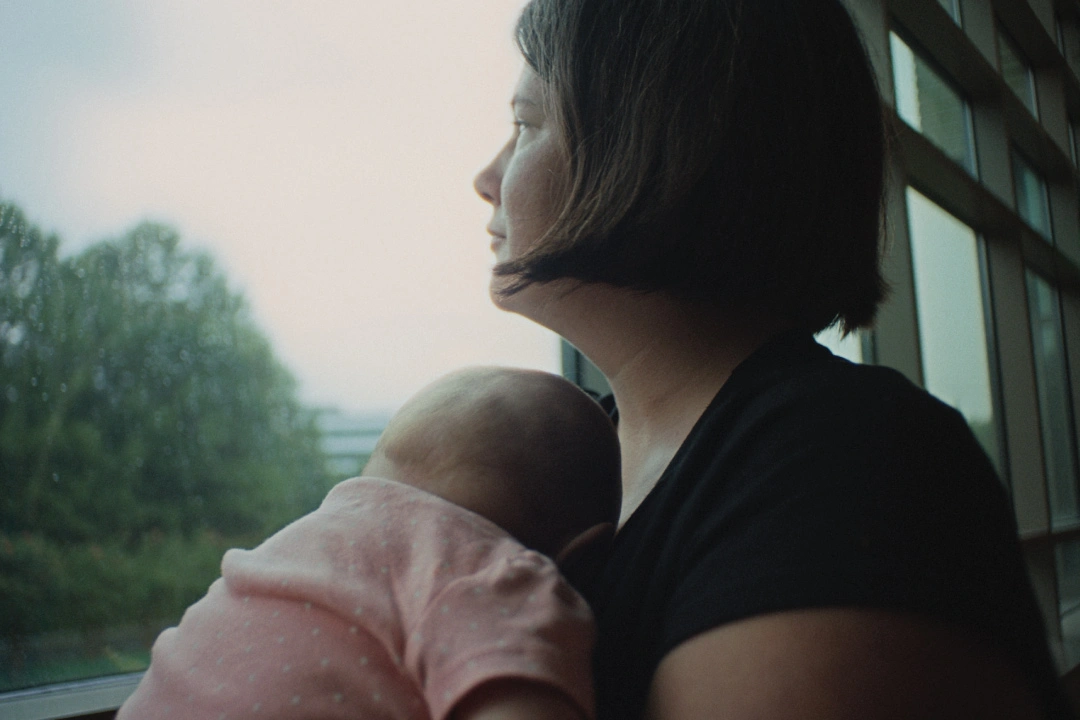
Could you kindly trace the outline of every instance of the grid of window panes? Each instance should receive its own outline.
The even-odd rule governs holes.
[[[940,21],[915,12],[910,2],[879,0],[892,16],[877,50],[889,58],[896,116],[970,174],[975,184],[954,184],[937,171],[940,165],[921,144],[905,145],[897,167],[906,184],[922,188],[936,200],[910,188],[903,194],[912,267],[901,283],[911,283],[918,366],[904,365],[912,375],[920,374],[927,388],[960,408],[1000,470],[1007,470],[1017,441],[1016,455],[1041,458],[1041,472],[1030,473],[1030,466],[1013,465],[1011,483],[1019,517],[1031,538],[1048,538],[1051,542],[1028,546],[1043,569],[1032,569],[1041,591],[1057,598],[1060,635],[1059,655],[1068,669],[1080,663],[1080,538],[1080,464],[1074,408],[1076,343],[1077,309],[1072,285],[1055,274],[1073,275],[1080,267],[1069,250],[1077,244],[1070,218],[1080,215],[1080,176],[1075,174],[1068,193],[1050,167],[1080,167],[1080,130],[1072,100],[1080,91],[1080,7],[1057,3],[1053,26],[1046,25],[1045,7],[1012,8],[1006,17],[993,0],[969,0],[963,8],[972,28],[995,28],[990,36],[966,30],[960,22],[960,2],[937,0],[962,31],[968,47],[957,53],[955,32],[924,27]],[[964,52],[997,59],[996,73],[1008,94],[987,91],[996,78],[957,64]],[[1013,219],[981,210],[1011,196],[1015,218],[1061,250],[1029,243]],[[873,361],[912,363],[874,334],[873,347],[887,349]],[[1045,87],[1037,84],[1037,66],[1066,71]],[[1014,95],[1037,125],[1012,111]],[[1017,307],[1026,307],[1027,324],[1016,321]],[[955,217],[975,217],[978,232]],[[1012,25],[1026,11],[1033,23]],[[967,99],[975,98],[980,111],[976,117]],[[1040,105],[1066,111],[1041,114]],[[989,419],[990,431],[979,427],[979,417]]]
[[[960,411],[1000,473],[1004,470],[995,396],[990,368],[986,318],[983,305],[983,282],[981,270],[979,240],[974,231],[914,189],[908,187],[906,195],[923,376],[925,388]]]
[[[1026,275],[1035,370],[1044,452],[1051,523],[1056,528],[1069,527],[1080,523],[1080,497],[1078,493],[1076,448],[1073,431],[1073,410],[1070,403],[1070,388],[1058,293],[1052,285],[1036,273],[1028,271]]]
[[[894,86],[896,112],[905,122],[923,135],[971,174],[976,174],[971,116],[967,103],[948,81],[894,32],[890,32],[890,45]]]
[[[998,47],[1001,75],[1006,84],[1034,116],[1038,117],[1036,91],[1033,72],[1030,65],[1016,45],[1014,41],[1003,32],[999,30],[998,37]]]
[[[1048,240],[1052,240],[1053,234],[1047,185],[1043,178],[1019,152],[1013,151],[1012,158],[1013,177],[1017,212],[1031,227]]]

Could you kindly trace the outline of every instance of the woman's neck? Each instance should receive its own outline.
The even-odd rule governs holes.
[[[623,504],[620,522],[624,522],[649,493],[686,437],[733,370],[760,346],[787,326],[766,312],[722,312],[677,300],[659,293],[643,294],[603,285],[586,285],[561,298],[556,316],[542,320],[566,338],[599,368],[611,385],[619,411],[619,435],[622,446],[623,476]]]

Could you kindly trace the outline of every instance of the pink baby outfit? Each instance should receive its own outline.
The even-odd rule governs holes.
[[[594,633],[591,613],[583,600],[564,582],[550,558],[526,549],[492,522],[430,494],[393,481],[364,477],[337,484],[317,510],[291,524],[251,551],[231,550],[224,555],[221,578],[185,614],[178,627],[164,631],[154,645],[150,668],[132,697],[122,706],[117,719],[235,720],[239,718],[443,720],[464,695],[486,681],[499,678],[526,678],[560,689],[591,719],[593,708],[590,659]]]

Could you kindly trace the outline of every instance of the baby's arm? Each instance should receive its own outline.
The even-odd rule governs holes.
[[[587,720],[594,717],[591,660],[594,632],[593,617],[584,600],[561,578],[553,562],[532,551],[521,550],[475,573],[452,580],[429,606],[407,641],[405,661],[421,682],[433,720]]]
[[[522,679],[512,678],[492,681],[484,684],[469,693],[455,708],[448,720],[586,720],[585,716],[577,705],[561,692],[545,684]]]

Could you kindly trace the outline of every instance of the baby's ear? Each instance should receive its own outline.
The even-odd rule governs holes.
[[[579,534],[563,547],[554,558],[564,576],[576,587],[598,573],[605,563],[614,539],[616,527],[613,523],[607,522],[594,525]]]

